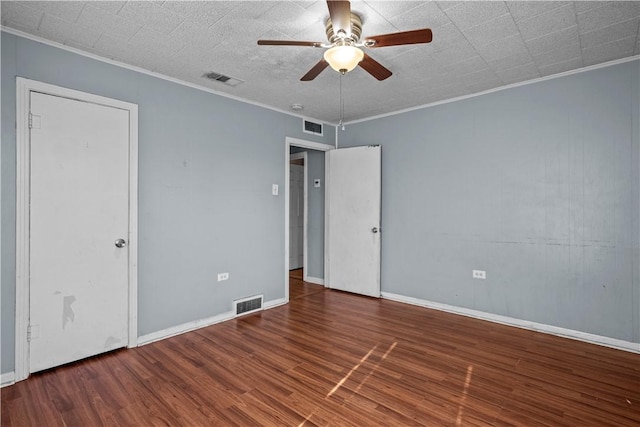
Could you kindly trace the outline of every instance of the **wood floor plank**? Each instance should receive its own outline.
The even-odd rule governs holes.
[[[247,426],[388,426],[392,425],[443,426],[603,426],[627,427],[640,425],[640,355],[390,301],[354,295],[303,282],[301,269],[290,272],[290,304],[156,342],[139,348],[116,351],[32,375],[29,379],[0,390],[2,426]]]

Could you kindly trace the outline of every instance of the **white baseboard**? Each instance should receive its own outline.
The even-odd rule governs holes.
[[[287,299],[283,298],[279,299],[273,300],[266,302],[263,303],[263,309],[269,309],[277,307],[281,305],[287,304]]]
[[[323,285],[324,285],[324,279],[310,276],[308,276],[303,279],[306,282],[314,284]]]
[[[148,334],[138,337],[138,346],[142,346],[157,341],[205,327],[225,321],[233,319],[235,317],[233,311],[229,311],[215,316],[186,323]],[[288,303],[284,297],[280,299],[273,300],[263,303],[263,309],[269,309]]]
[[[142,346],[157,341],[205,327],[228,320],[233,319],[234,315],[231,311],[214,316],[186,323],[148,334],[138,337],[138,346]]]
[[[13,371],[9,372],[0,374],[0,387],[3,387],[11,385],[15,383],[15,373]]]
[[[529,321],[460,307],[405,296],[386,292],[382,292],[383,298],[395,301],[424,307],[502,324],[554,335],[627,351],[635,353],[640,353],[640,343],[636,343],[632,342],[598,335]]]

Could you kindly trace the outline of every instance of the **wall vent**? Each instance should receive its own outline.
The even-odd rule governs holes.
[[[214,81],[222,83],[226,85],[234,87],[238,85],[244,81],[225,75],[212,71],[204,73],[202,77]]]
[[[234,301],[235,311],[235,317],[255,312],[262,310],[263,304],[263,295],[254,296]]]
[[[303,132],[322,136],[323,134],[323,124],[319,123],[317,123],[304,119],[303,120]]]

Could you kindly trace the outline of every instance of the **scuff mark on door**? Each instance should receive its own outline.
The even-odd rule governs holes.
[[[62,318],[63,324],[62,326],[64,330],[66,325],[69,321],[73,322],[75,318],[74,312],[71,306],[76,300],[75,296],[63,296],[63,307]]]
[[[109,336],[105,342],[104,347],[106,349],[112,349],[115,345],[120,343],[121,340],[118,339],[112,336]]]

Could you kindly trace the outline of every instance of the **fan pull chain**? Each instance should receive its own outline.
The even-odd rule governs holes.
[[[339,98],[340,100],[340,120],[339,125],[341,126],[341,130],[344,131],[345,130],[345,126],[343,122],[344,116],[344,103],[342,91],[342,83],[343,75],[344,74],[340,73],[340,82],[339,86],[340,94]]]

